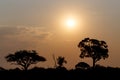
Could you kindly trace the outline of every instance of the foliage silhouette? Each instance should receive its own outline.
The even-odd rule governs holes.
[[[11,62],[15,64],[19,65],[23,67],[23,70],[28,70],[28,68],[31,64],[35,64],[41,61],[45,61],[47,60],[43,57],[38,55],[38,53],[34,50],[29,51],[31,50],[21,50],[16,52],[14,53],[16,54],[9,54],[9,55],[5,57],[8,62]]]
[[[76,70],[77,68],[84,69],[85,70],[90,68],[89,64],[88,64],[84,62],[79,62],[79,63],[75,65]]]
[[[108,58],[108,46],[106,42],[104,41],[100,41],[96,39],[85,38],[84,40],[83,38],[83,40],[79,42],[78,47],[79,47],[81,52],[80,57],[82,58],[87,57],[91,57],[93,60],[93,69],[95,67],[95,63],[101,59],[104,58],[102,59]]]
[[[67,62],[64,57],[60,56],[57,58],[57,63],[59,66],[57,67],[63,67],[63,63],[67,63]]]
[[[5,69],[2,67],[0,67],[0,71],[4,71]]]

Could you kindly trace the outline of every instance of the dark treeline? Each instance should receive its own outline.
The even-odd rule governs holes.
[[[78,48],[80,48],[81,53],[79,57],[82,58],[89,57],[87,58],[92,58],[93,62],[93,66],[91,66],[85,62],[80,62],[75,65],[75,69],[67,70],[68,69],[64,67],[64,62],[66,65],[67,61],[64,56],[59,56],[56,58],[53,54],[53,58],[55,63],[55,67],[53,68],[45,68],[35,67],[31,69],[29,69],[30,65],[36,64],[39,62],[43,62],[47,60],[45,57],[41,56],[39,56],[37,52],[34,50],[24,50],[16,51],[15,53],[7,55],[5,58],[7,61],[20,67],[21,68],[12,69],[8,69],[8,70],[1,67],[0,70],[0,80],[9,80],[7,79],[14,80],[31,80],[40,79],[47,80],[45,79],[56,80],[89,80],[87,79],[94,80],[100,80],[117,79],[119,80],[120,78],[120,68],[106,67],[100,65],[96,65],[97,61],[102,60],[100,59],[105,59],[109,57],[108,52],[108,46],[106,42],[105,41],[101,41],[96,39],[84,38],[86,39],[81,40],[78,45]]]
[[[52,80],[89,80],[87,79],[92,80],[111,80],[111,79],[115,80],[119,80],[120,78],[120,68],[105,67],[101,66],[97,66],[93,69],[94,68],[85,69],[87,70],[83,69],[74,69],[68,70],[65,68],[46,68],[48,69],[42,68],[38,68],[36,67],[32,69],[26,70],[28,71],[22,70],[19,69],[19,68],[7,70],[1,70],[0,73],[0,80],[36,80],[34,79],[39,80],[49,80],[47,79]]]

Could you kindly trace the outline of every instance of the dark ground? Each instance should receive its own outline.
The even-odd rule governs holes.
[[[120,80],[120,68],[104,67],[96,67],[95,69],[91,68],[86,70],[80,69],[76,69],[68,70],[64,68],[55,69],[51,68],[46,69],[42,68],[36,68],[38,67],[31,69],[27,71],[24,71],[17,68],[12,70],[11,68],[11,70],[7,70],[1,69],[0,72],[0,80]]]

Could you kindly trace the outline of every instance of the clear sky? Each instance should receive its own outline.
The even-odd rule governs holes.
[[[93,59],[89,58],[81,59],[79,57],[80,52],[78,47],[77,46],[80,41],[85,38],[88,37],[106,41],[109,47],[109,58],[105,60],[101,60],[96,63],[106,66],[120,67],[120,53],[119,55],[120,47],[120,0],[0,0],[0,66],[5,68],[9,68],[14,67],[7,63],[4,57],[10,53],[14,53],[16,51],[24,49],[31,50],[35,50],[40,53],[38,54],[42,56],[43,56],[48,60],[45,62],[37,64],[37,66],[52,67],[54,66],[54,62],[52,57],[53,53],[56,57],[59,56],[64,56],[68,63],[64,65],[68,68],[74,68],[75,64],[76,64],[80,61],[84,61],[91,65]],[[70,20],[70,19],[74,21],[74,24],[71,29],[71,27],[67,25],[67,19]]]

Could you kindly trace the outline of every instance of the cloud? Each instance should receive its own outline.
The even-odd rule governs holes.
[[[37,38],[38,39],[42,39],[40,40],[44,39],[51,38],[49,37],[53,34],[44,28],[42,27],[26,27],[27,30],[25,31],[25,35],[29,35],[29,37]]]
[[[11,35],[19,34],[20,31],[19,30],[17,27],[10,27],[6,26],[4,27],[0,27],[0,36]]]
[[[43,27],[26,26],[15,26],[17,27],[13,26],[5,26],[1,27],[0,25],[0,46],[2,50],[2,51],[6,51],[4,52],[12,50],[27,49],[34,49],[39,46],[40,48],[40,45],[43,46],[48,43],[52,36],[52,33],[48,31],[49,30]]]
[[[45,40],[43,39],[49,39],[52,34],[52,33],[48,31],[48,30],[43,27],[39,27],[29,26],[19,26],[15,27],[11,26],[13,27],[9,26],[2,26],[4,27],[0,27],[0,36],[2,39],[6,39],[4,38],[8,39],[13,38],[11,39],[18,38],[16,39],[20,38],[24,38],[24,41],[26,38],[26,40],[34,38],[33,39]]]

